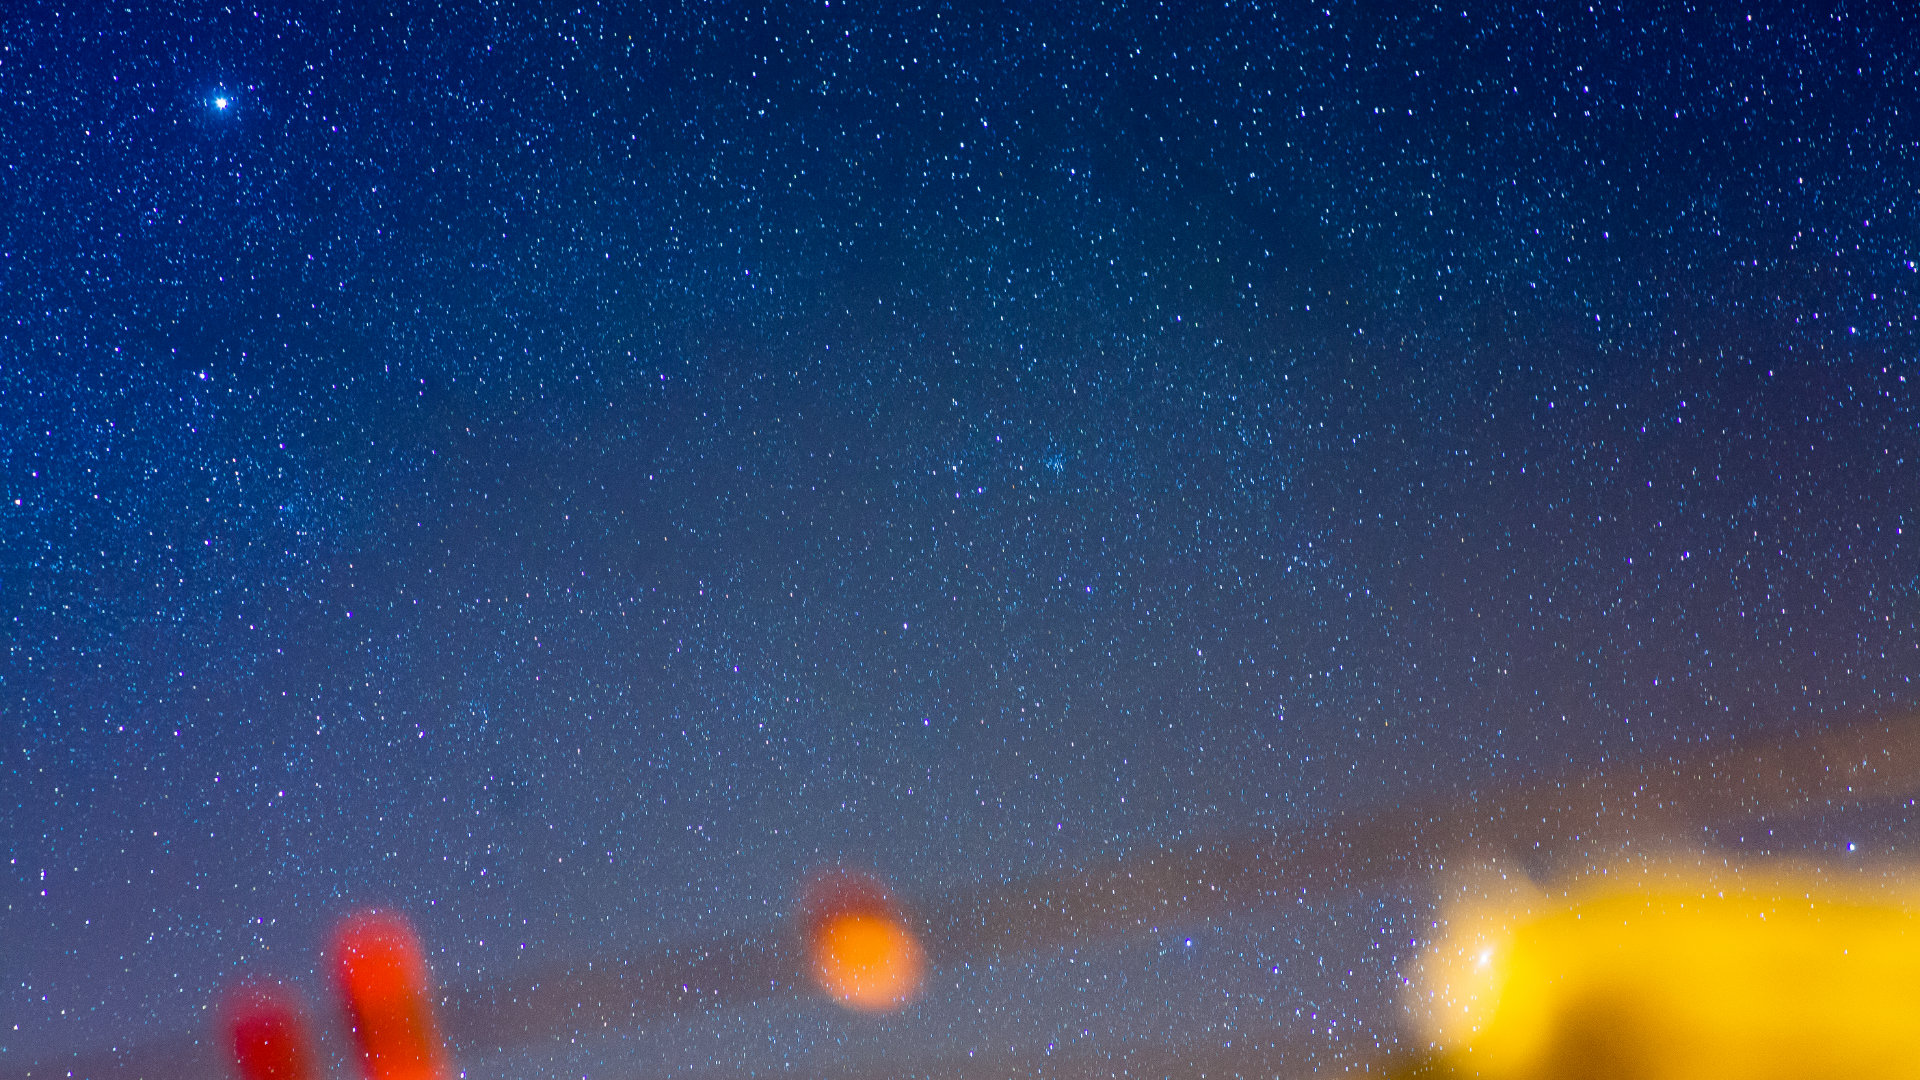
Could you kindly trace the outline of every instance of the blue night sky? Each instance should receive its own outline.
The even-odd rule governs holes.
[[[1792,819],[1700,814],[1491,839],[1481,824],[1575,779],[1683,773],[1703,755],[1913,717],[1920,636],[1920,67],[1900,5],[1604,4],[1552,13],[1515,4],[731,3],[228,6],[137,1],[113,6],[23,2],[0,14],[0,1021],[0,1078],[220,1076],[209,1006],[241,977],[287,979],[319,1002],[328,929],[367,904],[406,911],[427,943],[457,1063],[480,1078],[1312,1075],[1417,1053],[1398,1004],[1401,971],[1433,925],[1431,875],[1467,844],[1504,844],[1544,878],[1651,840],[1757,853],[1909,855],[1920,843],[1909,802],[1816,797]],[[792,910],[807,875],[832,865],[879,873],[927,936],[928,992],[889,1017],[843,1014],[799,978]]]

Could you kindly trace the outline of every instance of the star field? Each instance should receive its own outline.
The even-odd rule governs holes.
[[[1422,822],[1520,820],[1521,795],[1860,723],[1910,720],[1920,666],[1919,121],[1913,21],[1889,6],[1602,4],[1557,14],[1522,5],[836,3],[548,6],[503,0],[471,9],[24,4],[0,19],[0,857],[0,1076],[185,1074],[211,1066],[209,1005],[243,974],[286,979],[322,997],[318,950],[344,911],[391,904],[415,919],[448,999],[453,1058],[479,1076],[1303,1075],[1399,1060],[1401,971],[1431,928],[1431,878],[1466,833]],[[799,883],[833,864],[875,870],[930,929],[928,993],[897,1015],[848,1016],[788,979]],[[1644,837],[1751,854],[1912,856],[1911,805],[1819,789],[1793,815],[1627,816],[1630,835],[1573,826],[1515,849],[1539,873],[1598,863]],[[1362,820],[1407,822],[1405,851],[1349,839]]]

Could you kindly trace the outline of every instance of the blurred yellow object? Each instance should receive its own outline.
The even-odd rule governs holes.
[[[1415,1008],[1439,1055],[1414,1071],[1415,1075],[1487,1077],[1491,1080],[1683,1080],[1811,1080],[1815,1078],[1920,1077],[1920,924],[1898,889],[1806,870],[1781,872],[1653,870],[1598,875],[1556,899],[1500,876],[1456,904],[1412,982]]]

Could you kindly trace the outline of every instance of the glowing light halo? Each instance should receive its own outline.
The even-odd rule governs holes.
[[[1416,961],[1407,979],[1407,1003],[1418,1031],[1439,1049],[1454,1049],[1469,1043],[1498,1004],[1516,931],[1546,899],[1521,870],[1493,862],[1477,862],[1443,876],[1442,896],[1448,898],[1434,938]]]
[[[924,949],[879,879],[855,871],[837,870],[816,874],[806,889],[802,905],[802,926],[811,975],[819,989],[846,1009],[877,1014],[897,1008],[914,999],[920,990],[925,964]]]

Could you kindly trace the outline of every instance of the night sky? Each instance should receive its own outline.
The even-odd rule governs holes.
[[[406,911],[427,942],[460,1066],[482,1078],[1311,1075],[1411,1053],[1398,976],[1433,923],[1430,880],[1463,830],[1573,776],[1609,777],[1911,717],[1920,688],[1920,310],[1920,28],[1894,4],[1566,6],[1268,3],[477,4],[344,14],[332,6],[133,3],[7,5],[0,34],[0,1076],[217,1076],[209,1006],[242,975],[299,984],[332,1030],[319,964],[330,927],[367,904]],[[794,908],[809,874],[836,865],[880,873],[928,935],[929,992],[887,1017],[845,1014],[793,979]],[[1647,825],[1666,843],[1819,857],[1920,852],[1911,806],[1821,798],[1760,832],[1684,816]],[[1336,821],[1463,821],[1406,839],[1401,873],[1357,873]],[[1539,874],[1601,861],[1640,835],[1538,855]],[[489,1013],[538,989],[599,1004]],[[1162,875],[1102,908],[1089,883]],[[1282,849],[1299,875],[1247,870]]]

